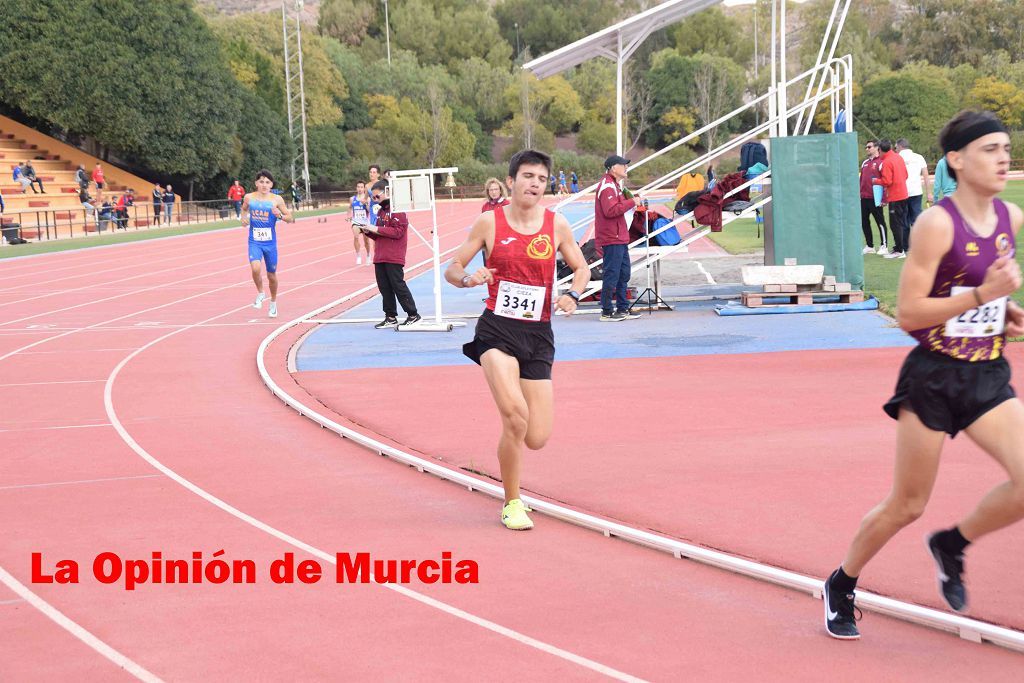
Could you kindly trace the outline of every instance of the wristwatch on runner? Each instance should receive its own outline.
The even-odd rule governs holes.
[[[578,293],[573,290],[568,290],[567,295],[574,299],[575,303],[579,303],[580,298],[580,294]]]

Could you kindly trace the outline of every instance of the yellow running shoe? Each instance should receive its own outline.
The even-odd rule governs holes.
[[[504,525],[511,530],[528,530],[533,528],[533,523],[526,513],[532,510],[525,505],[520,499],[513,499],[506,504],[503,508],[501,518]]]

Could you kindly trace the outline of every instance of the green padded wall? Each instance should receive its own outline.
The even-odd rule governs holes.
[[[825,275],[835,275],[838,282],[849,282],[854,289],[863,289],[864,281],[863,257],[863,239],[860,222],[859,173],[859,146],[856,132],[776,138],[771,138],[772,244],[775,263],[783,265],[785,258],[796,258],[799,264],[823,264]]]

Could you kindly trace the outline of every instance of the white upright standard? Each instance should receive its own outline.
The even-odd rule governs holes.
[[[450,331],[456,326],[465,326],[465,322],[443,320],[442,311],[440,250],[436,214],[436,201],[434,191],[434,176],[458,173],[458,167],[392,171],[390,183],[391,211],[396,212],[412,213],[430,210],[432,218],[431,238],[429,242],[410,222],[410,228],[422,242],[431,248],[434,262],[434,298],[435,308],[433,320],[425,318],[415,325],[399,326],[395,329],[402,331]]]

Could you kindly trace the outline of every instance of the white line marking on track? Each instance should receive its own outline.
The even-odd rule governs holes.
[[[55,385],[66,384],[95,383],[105,382],[105,379],[93,379],[91,380],[66,380],[62,381],[40,382],[16,383],[0,384],[0,388],[6,387],[25,386]]]
[[[142,288],[111,296],[91,300],[62,308],[26,316],[7,321],[0,321],[0,326],[5,326],[49,315],[126,297],[148,291],[163,290],[166,283]],[[190,267],[194,269],[197,265],[207,264],[232,258],[229,254],[217,258],[144,274],[136,277],[150,276],[170,270],[178,270]],[[225,268],[178,280],[176,284],[179,284],[238,270],[237,264]],[[299,245],[317,242],[315,246],[291,252],[290,256],[321,250],[325,247],[319,234],[316,238],[300,241]]]
[[[694,261],[699,271],[704,275],[708,282],[708,283],[713,285],[717,284],[713,277],[704,267],[700,261]]]
[[[26,601],[18,597],[18,599],[6,600],[0,601],[0,606],[23,603]]]
[[[30,590],[2,567],[0,567],[0,581],[15,593],[83,643],[123,670],[142,681],[157,682],[161,680],[140,665],[102,641]]]
[[[53,487],[60,486],[110,482],[115,481],[123,481],[141,479],[157,478],[163,476],[158,474],[149,474],[147,475],[141,475],[103,478],[41,483],[4,486],[0,486],[0,490],[9,490]]]
[[[9,429],[0,429],[0,433],[7,432],[41,431],[50,430],[80,429],[85,428],[106,427],[113,426],[109,423],[100,423],[96,424],[70,425],[57,426],[35,427],[28,427]]]
[[[116,352],[131,351],[135,349],[130,347],[124,348],[119,347],[113,348],[81,348],[57,350],[35,351],[24,350],[58,337],[62,337],[75,332],[87,330],[91,328],[76,328],[72,330],[56,336],[47,338],[8,353],[0,357],[0,361],[16,354],[21,355],[62,354],[85,352]]]
[[[150,347],[192,327],[185,327],[168,333],[143,345],[124,358],[112,371],[104,387],[104,406],[114,428],[129,447],[156,469],[189,491],[238,519],[272,536],[329,564],[336,564],[335,556],[308,544],[253,517],[208,492],[160,462],[134,440],[118,419],[112,400],[112,388],[121,370],[135,357]],[[641,679],[531,637],[400,585],[392,584],[375,584],[512,640],[617,680],[635,682]],[[218,318],[244,310],[247,306],[239,307],[202,321],[195,326],[207,323]],[[364,292],[374,289],[373,285],[360,290]],[[308,285],[302,285],[288,291],[292,292]],[[427,265],[428,260],[412,268]]]
[[[607,537],[616,537],[655,549],[670,552],[677,558],[692,559],[721,569],[810,594],[820,600],[822,580],[672,538],[528,496],[522,496],[523,500],[535,510],[574,525],[602,532]],[[500,486],[451,469],[435,461],[415,456],[339,424],[289,395],[270,376],[264,361],[265,351],[273,340],[290,327],[307,321],[353,298],[354,294],[334,301],[300,317],[285,323],[263,340],[257,352],[257,367],[261,377],[270,390],[290,407],[314,422],[377,453],[479,492],[501,500],[504,494]],[[987,641],[1009,649],[1024,652],[1024,632],[859,590],[858,603],[861,607],[915,624],[950,633],[977,642]]]

